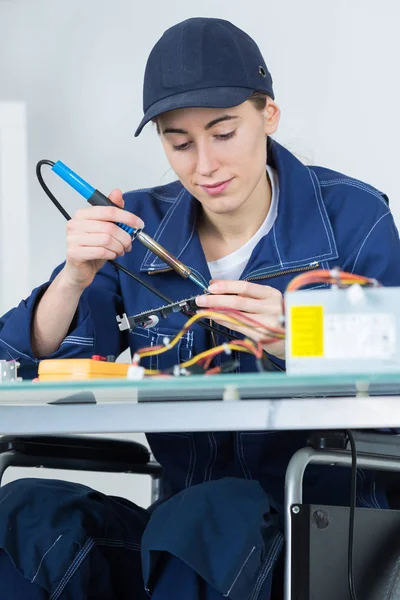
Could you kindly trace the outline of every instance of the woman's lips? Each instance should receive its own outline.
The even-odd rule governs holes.
[[[201,186],[208,194],[213,195],[217,195],[223,192],[228,187],[231,182],[233,178],[230,179],[214,185],[203,185]]]

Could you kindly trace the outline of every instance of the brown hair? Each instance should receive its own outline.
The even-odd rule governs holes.
[[[154,117],[152,120],[152,121],[156,126],[157,134],[160,135],[160,129],[159,124],[157,118],[158,117]]]
[[[249,99],[255,107],[257,110],[262,111],[266,108],[267,100],[268,96],[265,93],[256,91],[251,95]]]

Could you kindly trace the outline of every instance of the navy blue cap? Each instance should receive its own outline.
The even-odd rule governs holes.
[[[228,21],[214,18],[191,18],[177,24],[165,31],[150,53],[145,69],[143,95],[143,106],[144,116],[135,133],[137,137],[145,124],[155,117],[165,112],[180,108],[195,107],[226,108],[239,105],[245,101],[256,91],[262,92],[274,99],[272,79],[262,55],[255,41],[246,33]]]

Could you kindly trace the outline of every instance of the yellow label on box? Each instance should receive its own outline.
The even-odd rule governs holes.
[[[322,357],[324,353],[323,334],[323,305],[318,305],[308,306],[305,305],[301,306],[292,306],[290,314],[291,320],[290,324],[291,328],[291,357]]]

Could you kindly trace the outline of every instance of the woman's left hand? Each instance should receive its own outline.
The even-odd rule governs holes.
[[[219,280],[213,280],[209,287],[210,294],[197,297],[196,302],[199,307],[206,309],[231,308],[239,311],[268,327],[282,329],[278,319],[282,313],[282,296],[281,292],[272,287],[243,281]],[[243,334],[247,337],[256,341],[265,340],[267,334],[259,329],[251,327],[240,327],[228,322],[221,320],[214,321],[228,328]],[[285,360],[285,340],[279,340],[262,346],[269,354]]]

